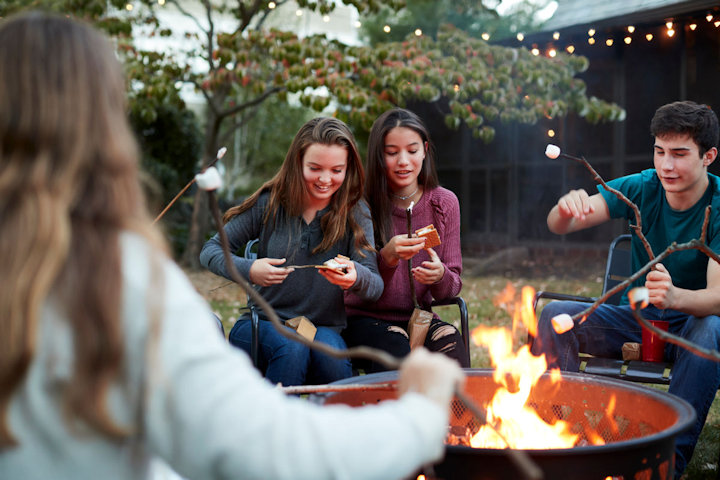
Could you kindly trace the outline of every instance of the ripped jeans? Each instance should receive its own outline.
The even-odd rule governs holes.
[[[347,320],[347,326],[342,335],[348,347],[365,345],[383,350],[398,358],[402,358],[411,353],[407,331],[408,321],[402,322],[390,322],[367,316],[349,316]],[[452,325],[435,317],[431,321],[424,345],[430,351],[442,353],[458,362],[461,367],[468,368],[464,343],[460,332]],[[384,366],[373,361],[359,362],[353,360],[353,364],[364,369],[368,374],[387,370]]]

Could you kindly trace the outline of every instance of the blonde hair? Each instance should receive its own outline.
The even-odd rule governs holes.
[[[40,309],[51,294],[73,329],[74,367],[73,379],[63,393],[65,412],[114,437],[129,433],[109,417],[106,399],[109,385],[122,374],[123,342],[121,318],[121,269],[119,235],[122,230],[137,230],[156,245],[163,245],[158,235],[152,230],[138,178],[138,150],[125,113],[125,92],[123,71],[106,39],[92,28],[74,20],[34,12],[7,19],[0,25],[0,232],[0,277],[6,280],[0,290],[0,430],[0,447],[15,444],[7,419],[10,399],[25,377],[34,357]]]

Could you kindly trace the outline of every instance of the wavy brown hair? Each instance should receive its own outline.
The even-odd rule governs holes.
[[[123,335],[120,315],[122,288],[119,234],[124,230],[137,230],[156,245],[163,244],[151,227],[139,181],[137,146],[126,117],[124,74],[108,41],[90,27],[77,21],[40,13],[31,13],[4,20],[0,27],[0,232],[0,278],[4,279],[0,294],[0,447],[16,443],[7,421],[10,400],[26,376],[35,354],[40,312],[50,296],[73,332],[74,360],[73,377],[63,392],[63,407],[68,419],[77,418],[109,435],[122,436],[129,432],[110,418],[106,400],[109,385],[123,374]]]
[[[385,166],[385,138],[390,131],[398,126],[414,130],[420,137],[426,150],[425,157],[418,178],[418,184],[423,187],[423,191],[428,191],[438,186],[439,182],[435,167],[435,157],[434,148],[430,138],[428,129],[416,114],[408,110],[400,108],[395,108],[385,112],[378,117],[373,124],[369,135],[367,155],[367,171],[368,178],[365,189],[365,195],[371,210],[373,219],[376,248],[381,248],[393,237],[392,214],[393,205],[390,195]]]
[[[327,250],[344,236],[349,225],[354,235],[355,244],[358,249],[373,250],[363,231],[353,217],[352,212],[357,203],[361,200],[365,178],[361,160],[353,135],[345,123],[338,119],[330,117],[316,117],[301,127],[294,138],[281,168],[273,178],[265,183],[241,204],[230,208],[222,218],[225,223],[254,205],[262,192],[269,191],[270,195],[268,206],[265,212],[264,221],[274,225],[280,214],[289,217],[301,216],[308,191],[303,178],[303,159],[306,151],[313,144],[342,146],[347,152],[347,162],[346,175],[342,185],[333,195],[330,202],[330,211],[322,217],[321,226],[323,233],[323,241],[312,251],[315,253]]]

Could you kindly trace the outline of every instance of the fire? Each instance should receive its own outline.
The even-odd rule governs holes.
[[[500,385],[487,408],[488,424],[481,427],[471,440],[471,446],[478,448],[497,448],[530,449],[565,448],[573,447],[578,441],[580,434],[572,433],[570,423],[560,420],[551,425],[542,419],[528,403],[532,388],[548,367],[544,356],[537,357],[532,355],[527,344],[520,347],[517,352],[513,352],[513,333],[506,328],[480,326],[473,330],[472,335],[475,345],[482,345],[488,348],[494,370],[493,378]],[[531,332],[537,332],[537,320],[532,305],[534,294],[532,287],[523,287],[521,294],[522,302],[511,309],[513,313],[513,332],[521,322]],[[514,295],[514,288],[509,284],[496,300],[496,305],[507,304]],[[559,372],[553,371],[550,379],[554,382],[560,382]]]

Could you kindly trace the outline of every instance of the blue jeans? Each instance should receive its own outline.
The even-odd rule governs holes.
[[[352,369],[350,360],[346,358],[336,359],[320,353],[281,335],[269,321],[260,320],[259,325],[259,368],[268,380],[274,384],[280,383],[284,386],[291,386],[309,384],[324,384],[352,376]],[[229,334],[229,342],[233,345],[244,350],[249,354],[251,350],[251,321],[241,317],[235,324]],[[315,340],[341,350],[346,349],[346,345],[339,333],[328,327],[317,327]]]
[[[561,313],[573,315],[587,308],[589,304],[577,302],[555,301],[545,306],[538,322],[538,332],[531,349],[535,355],[546,354],[548,367],[571,371],[578,371],[580,361],[577,354],[581,351],[595,356],[621,358],[623,342],[641,342],[641,327],[635,319],[629,306],[602,305],[583,322],[564,334],[557,334],[552,327],[550,319]],[[682,348],[668,343],[665,350],[665,359],[674,362],[673,372],[669,392],[689,402],[696,411],[697,421],[691,429],[678,436],[676,440],[676,475],[680,476],[690,459],[716,393],[720,384],[720,363],[701,358]],[[673,310],[661,310],[651,305],[642,310],[643,317],[649,320],[669,320],[669,332],[682,337],[702,347],[720,351],[720,317],[714,316],[699,318]]]

